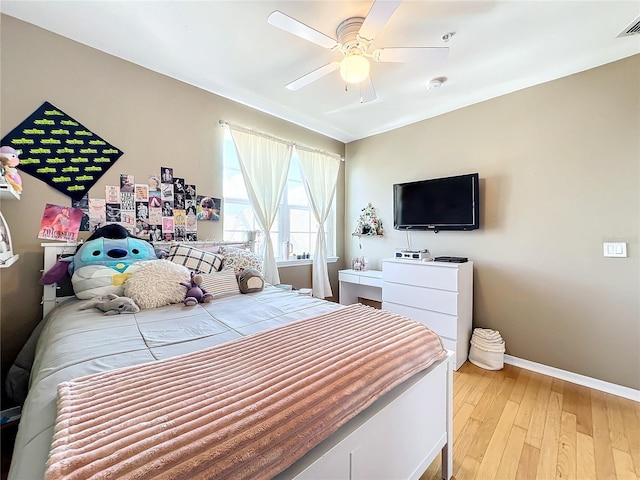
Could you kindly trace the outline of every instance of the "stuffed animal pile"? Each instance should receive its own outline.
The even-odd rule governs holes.
[[[142,309],[148,309],[181,302],[188,306],[211,302],[215,297],[202,286],[204,276],[168,259],[161,259],[151,243],[134,236],[119,224],[109,224],[97,229],[79,248],[74,255],[60,260],[40,278],[40,285],[48,285],[61,281],[66,275],[70,275],[75,295],[80,299],[87,300],[83,308],[97,308],[107,315],[123,313],[134,313]],[[241,293],[260,292],[264,287],[264,279],[258,269],[246,267],[239,269],[236,279]]]

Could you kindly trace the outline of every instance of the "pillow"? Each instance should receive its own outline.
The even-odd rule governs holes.
[[[220,251],[221,245],[217,244],[213,245],[208,245],[205,243],[197,245],[197,248],[212,253],[220,253]],[[242,243],[238,243],[236,244],[228,244],[225,246],[229,246],[236,247],[242,249],[246,248],[246,245]]]
[[[231,270],[223,270],[219,272],[214,272],[207,274],[201,274],[202,277],[201,288],[212,294],[214,299],[227,295],[240,293],[237,279],[234,272]]]
[[[252,293],[262,291],[264,287],[264,280],[260,272],[253,268],[242,268],[238,276],[238,285],[241,293]]]
[[[225,257],[221,268],[224,270],[233,270],[236,275],[239,273],[241,268],[253,268],[262,274],[263,268],[263,259],[249,250],[245,250],[233,247],[221,246],[220,248],[221,254]]]
[[[149,261],[145,263],[126,280],[124,287],[124,295],[130,298],[142,309],[149,309],[171,304],[180,303],[185,299],[186,289],[180,282],[190,282],[190,270],[186,267],[164,259]]]
[[[203,250],[182,244],[177,244],[171,246],[167,259],[177,264],[182,265],[195,272],[200,273],[209,273],[220,270],[223,262],[223,255],[211,253]]]

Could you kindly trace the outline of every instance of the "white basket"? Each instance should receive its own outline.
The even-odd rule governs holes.
[[[489,370],[501,370],[504,366],[504,361],[505,343],[498,331],[480,328],[475,328],[470,342],[471,344],[468,360],[472,363],[481,368]]]
[[[471,345],[468,359],[473,364],[484,369],[491,370],[501,370],[504,366],[504,358],[505,346],[504,341],[499,344],[497,344],[495,348],[483,348],[475,345],[473,339],[471,341]]]

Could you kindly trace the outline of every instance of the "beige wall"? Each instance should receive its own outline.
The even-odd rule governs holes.
[[[222,196],[222,130],[217,123],[220,119],[268,132],[273,135],[344,155],[344,144],[289,123],[102,53],[4,15],[1,19],[1,101],[0,136],[5,135],[45,101],[50,102],[126,153],[122,156],[89,193],[104,199],[104,185],[116,183],[121,172],[145,179],[148,174],[158,172],[160,166],[173,166],[175,175],[197,184],[199,190]],[[15,253],[20,254],[20,260],[9,269],[0,269],[0,307],[3,379],[10,364],[41,316],[41,290],[38,284],[43,257],[37,233],[45,203],[70,204],[70,199],[30,175],[23,174],[24,193],[20,201],[3,201],[1,206],[12,233]],[[283,281],[292,278],[295,286],[311,286],[310,269],[287,268],[283,273]],[[206,238],[222,239],[222,224],[200,222],[199,235]],[[344,187],[341,183],[338,189],[338,223],[343,225]],[[331,268],[332,282],[337,287],[337,268]],[[342,257],[343,241],[340,235],[337,254]]]
[[[367,255],[375,268],[398,247],[406,247],[406,234],[392,230],[392,183],[478,171],[481,177],[482,230],[471,232],[411,233],[412,246],[429,249],[436,255],[466,255],[475,262],[474,325],[501,330],[511,355],[634,388],[640,389],[639,251],[640,57],[636,57],[532,88],[387,133],[349,144],[338,192],[338,226],[346,225],[344,236],[338,240],[338,256]],[[94,190],[100,192],[122,172],[144,177],[162,165],[174,166],[177,173],[212,193],[221,194],[221,133],[219,118],[327,150],[343,153],[343,144],[246,107],[141,68],[3,15],[1,19],[0,135],[6,134],[44,101],[51,102],[126,152]],[[68,203],[68,198],[24,173],[25,194],[20,202],[2,202],[1,208],[11,227],[15,251],[22,257],[11,269],[0,269],[0,312],[3,379],[9,365],[40,317],[40,290],[37,283],[42,265],[42,252],[37,234],[44,203]],[[384,221],[386,233],[381,239],[362,238],[363,250],[351,236],[360,209],[372,201]],[[281,269],[282,281],[298,287],[310,285],[310,267]],[[602,258],[602,241],[628,241],[629,259]],[[209,224],[199,231],[207,237],[221,238],[221,224]],[[335,292],[337,269],[344,267],[342,261],[329,268]]]
[[[515,93],[347,145],[346,258],[365,254],[378,269],[382,258],[393,256],[394,248],[407,246],[406,233],[393,230],[392,183],[475,172],[481,176],[481,230],[466,232],[413,232],[410,238],[414,248],[427,248],[435,255],[467,256],[474,261],[474,326],[499,330],[506,341],[507,354],[640,390],[640,252],[638,246],[640,213],[640,55]],[[384,238],[362,238],[363,250],[348,235],[354,229],[359,210],[370,202],[376,207],[386,228]],[[604,258],[602,241],[627,241],[628,258]]]

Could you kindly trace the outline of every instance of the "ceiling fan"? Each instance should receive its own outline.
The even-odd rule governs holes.
[[[407,62],[416,60],[427,61],[441,61],[448,55],[449,47],[395,47],[379,48],[369,52],[370,45],[402,2],[400,1],[379,0],[374,2],[366,17],[350,17],[341,22],[336,29],[336,40],[279,11],[272,12],[267,19],[269,24],[325,48],[343,53],[343,59],[326,64],[287,84],[286,89],[297,90],[339,69],[341,77],[348,84],[360,84],[360,103],[372,102],[377,98],[370,74],[370,59],[376,62]]]

